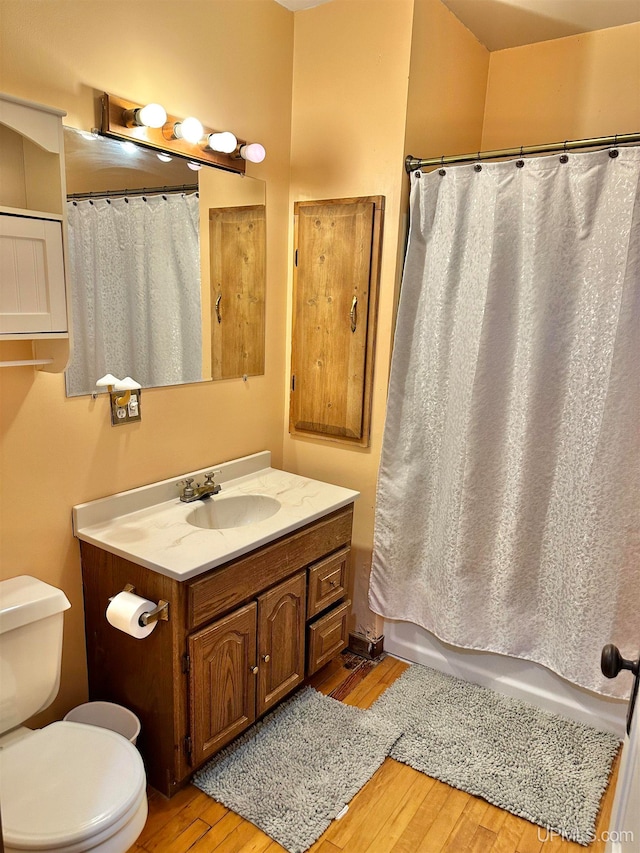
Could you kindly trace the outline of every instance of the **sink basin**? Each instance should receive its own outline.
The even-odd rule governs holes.
[[[200,504],[186,516],[186,521],[193,526],[208,529],[224,529],[242,527],[270,518],[280,509],[281,503],[276,499],[265,495],[250,494],[225,497],[213,497]]]

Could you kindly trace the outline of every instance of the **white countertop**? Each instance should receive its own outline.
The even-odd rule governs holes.
[[[282,471],[270,467],[270,452],[265,451],[143,487],[73,507],[73,529],[76,537],[135,563],[178,580],[187,580],[249,552],[355,501],[359,492]],[[179,482],[188,476],[202,483],[204,471],[219,470],[214,480],[223,487],[219,495],[206,499],[211,501],[235,495],[258,494],[276,498],[282,505],[272,517],[245,526],[222,529],[205,529],[193,526],[186,519],[203,501],[187,503],[179,501]]]

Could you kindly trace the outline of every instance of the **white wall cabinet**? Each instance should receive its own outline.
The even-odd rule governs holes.
[[[66,200],[62,119],[63,111],[0,94],[0,365],[9,366],[38,363],[45,369],[57,372],[65,369],[69,353],[69,329],[65,280]]]
[[[0,220],[0,334],[22,334],[60,332],[68,332],[66,308],[62,231],[62,222],[45,219],[7,215],[2,214]]]

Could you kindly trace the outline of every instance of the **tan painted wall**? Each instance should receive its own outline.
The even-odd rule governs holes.
[[[439,0],[416,0],[415,6],[406,129],[406,153],[422,159],[477,150],[481,143],[481,138],[490,53]]]
[[[67,124],[88,129],[94,125],[94,91],[109,91],[142,103],[160,99],[171,113],[185,116],[194,112],[207,125],[233,130],[240,137],[262,141],[268,151],[265,162],[246,171],[267,181],[267,215],[269,224],[266,376],[249,379],[144,391],[141,424],[115,428],[110,427],[105,399],[65,398],[63,376],[38,373],[31,368],[5,369],[0,375],[1,481],[1,575],[32,574],[62,588],[73,604],[66,617],[62,683],[59,698],[39,722],[52,719],[86,698],[83,612],[78,545],[71,532],[71,508],[74,504],[263,449],[272,449],[275,465],[282,462],[284,346],[286,297],[289,157],[293,35],[293,15],[271,0],[163,0],[112,0],[108,3],[91,0],[0,0],[0,91],[68,110]]]
[[[482,146],[486,150],[640,131],[640,23],[638,23],[491,53]]]
[[[404,244],[406,218],[404,197],[408,183],[403,168],[406,124],[410,142],[422,150],[422,143],[465,145],[480,138],[488,53],[438,0],[336,0],[296,15],[295,24],[291,201],[382,194],[386,202],[374,384],[371,447],[363,450],[334,443],[284,435],[284,467],[361,491],[355,509],[352,565],[355,569],[353,628],[375,635],[380,627],[367,605],[368,579],[372,552],[375,492],[384,420],[399,266]]]

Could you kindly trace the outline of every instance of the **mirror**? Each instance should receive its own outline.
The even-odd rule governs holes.
[[[264,370],[264,308],[266,253],[264,181],[208,166],[193,172],[182,158],[163,163],[153,151],[65,127],[65,156],[68,202],[70,283],[74,350],[66,376],[67,396],[94,393],[96,379],[107,373],[133,376],[143,388],[263,374]]]

